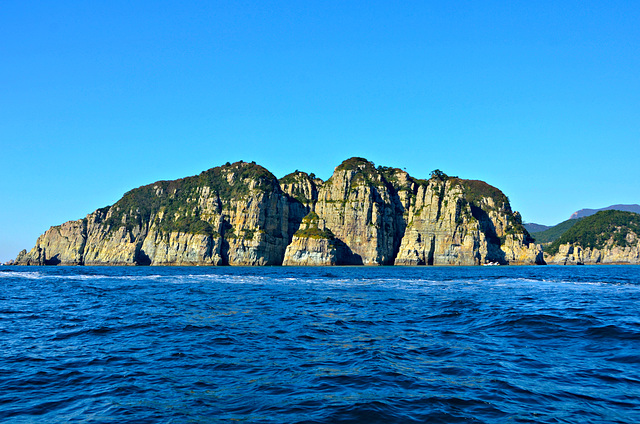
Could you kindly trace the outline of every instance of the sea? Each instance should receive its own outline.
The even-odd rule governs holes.
[[[640,423],[640,266],[341,267],[4,267],[0,267],[0,423]]]

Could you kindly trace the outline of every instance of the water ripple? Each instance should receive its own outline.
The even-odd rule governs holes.
[[[369,268],[357,267],[309,268],[160,268],[61,267],[39,268],[4,267],[0,272],[0,421],[5,422],[128,422],[377,423],[402,422],[479,423],[640,422],[640,271],[638,267],[581,267]]]

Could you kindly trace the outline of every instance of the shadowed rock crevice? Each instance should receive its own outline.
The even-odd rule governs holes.
[[[435,236],[432,236],[430,243],[430,245],[427,257],[427,265],[434,265],[434,261],[435,245],[436,240]]]

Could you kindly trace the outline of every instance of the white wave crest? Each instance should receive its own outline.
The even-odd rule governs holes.
[[[32,271],[28,272],[8,271],[0,272],[0,279],[11,278],[37,279],[45,278],[46,277],[39,272],[34,272]]]

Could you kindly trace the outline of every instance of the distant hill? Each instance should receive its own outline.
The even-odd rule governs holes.
[[[524,223],[523,225],[527,231],[531,234],[541,232],[549,229],[552,227],[544,225],[533,223]]]
[[[636,204],[625,205],[621,204],[616,204],[618,205],[614,205],[599,209],[582,209],[576,212],[571,215],[570,219],[575,219],[590,216],[600,211],[612,210],[632,212],[640,214],[640,205]]]
[[[581,220],[581,219],[570,219],[562,222],[558,224],[543,231],[533,233],[532,235],[535,239],[537,243],[543,244],[552,242],[559,238],[568,230]],[[527,228],[525,223],[525,228]],[[528,230],[530,233],[532,231]]]
[[[623,211],[609,210],[607,211],[600,211],[595,214],[575,221],[575,223],[558,238],[545,248],[545,253],[552,255],[558,253],[559,246],[567,243],[575,246],[579,246],[583,249],[589,248],[594,249],[610,248],[614,246],[625,247],[631,245],[633,240],[637,240],[638,235],[640,235],[640,214]]]

